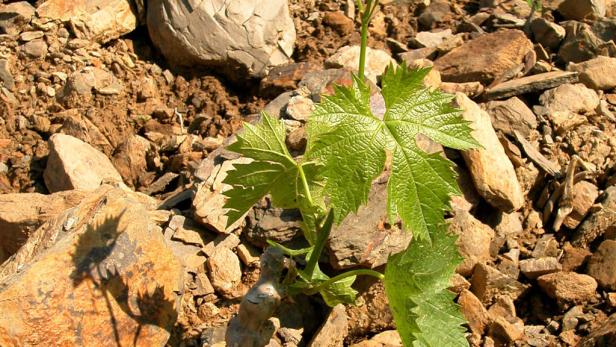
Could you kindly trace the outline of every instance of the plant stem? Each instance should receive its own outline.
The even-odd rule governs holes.
[[[373,14],[375,10],[378,5],[378,0],[367,0],[365,6],[362,6],[362,1],[357,1],[361,16],[361,39],[360,52],[358,74],[363,81],[365,74],[366,55],[367,47],[369,30],[369,24]]]
[[[314,206],[314,203],[306,177],[302,165],[298,165],[298,170],[306,196],[306,198],[311,206]]]
[[[317,227],[317,239],[315,243],[313,251],[310,253],[305,270],[306,273],[311,280],[312,278],[317,264],[325,245],[325,243],[331,231],[333,225],[334,215],[333,209],[330,209],[326,217],[322,227]]]
[[[317,286],[313,288],[306,292],[307,295],[312,295],[318,293],[322,289],[328,286],[345,278],[353,276],[361,275],[365,275],[372,276],[382,281],[385,277],[383,273],[368,269],[357,269],[355,270],[348,271],[322,282]]]

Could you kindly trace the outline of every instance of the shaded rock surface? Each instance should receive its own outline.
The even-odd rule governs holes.
[[[289,14],[287,0],[278,0],[265,2],[250,0],[237,0],[221,2],[209,0],[194,4],[165,0],[148,1],[148,29],[153,42],[170,62],[185,66],[200,65],[219,69],[232,79],[241,80],[240,74],[245,73],[252,77],[263,77],[271,68],[288,62],[293,50],[296,34],[292,19]]]

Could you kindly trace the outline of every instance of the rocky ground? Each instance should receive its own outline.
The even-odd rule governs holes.
[[[239,224],[226,228],[222,179],[233,164],[242,160],[223,148],[244,121],[257,121],[262,110],[283,119],[288,127],[288,146],[298,155],[305,147],[304,125],[315,102],[335,84],[347,84],[357,63],[359,34],[353,1],[313,0],[272,1],[260,7],[247,0],[227,1],[226,10],[211,18],[217,1],[101,0],[13,2],[0,0],[0,263],[0,345],[118,345],[221,346],[227,322],[236,313],[240,299],[259,275],[259,258],[268,238],[289,245],[301,244],[298,212],[272,208],[266,198]],[[545,0],[540,11],[532,11],[525,0],[384,1],[371,26],[366,76],[376,83],[389,62],[434,67],[425,84],[452,93],[484,149],[461,153],[440,147],[426,139],[417,139],[425,150],[439,151],[456,163],[463,195],[454,199],[450,221],[464,259],[451,283],[469,326],[469,342],[474,346],[616,346],[616,99],[616,4],[613,0]],[[327,309],[319,298],[298,297],[283,304],[274,323],[276,332],[269,346],[400,346],[381,284],[361,278],[357,304]],[[328,273],[355,267],[383,268],[389,254],[402,250],[411,238],[397,226],[385,223],[386,191],[382,180],[374,182],[368,204],[332,231],[323,265]]]

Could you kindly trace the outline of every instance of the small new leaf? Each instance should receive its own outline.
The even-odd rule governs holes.
[[[418,135],[422,134],[445,146],[457,149],[469,149],[478,145],[471,135],[469,124],[461,118],[459,111],[451,106],[452,96],[424,87],[422,80],[430,69],[410,70],[407,66],[390,67],[382,77],[382,94],[387,109],[381,120],[370,111],[370,90],[361,79],[355,78],[352,87],[337,87],[334,95],[327,97],[316,108],[308,124],[309,142],[306,157],[323,162],[324,191],[329,195],[331,205],[336,209],[337,222],[366,202],[371,183],[383,170],[388,151],[392,157],[391,173],[388,183],[388,214],[392,220],[398,215],[407,228],[411,229],[416,239],[430,239],[430,231],[444,225],[443,212],[447,207],[451,195],[459,194],[451,163],[437,154],[428,154],[419,148],[415,140]]]
[[[462,326],[465,322],[457,306],[453,301],[455,295],[447,289],[449,285],[449,281],[461,259],[455,245],[455,237],[447,234],[446,228],[440,228],[433,233],[432,242],[414,240],[406,251],[390,257],[386,268],[384,284],[389,303],[404,346],[428,346],[467,347],[468,343],[465,337],[465,330]]]

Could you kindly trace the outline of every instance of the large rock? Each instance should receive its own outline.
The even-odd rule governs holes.
[[[570,64],[568,68],[570,70],[579,72],[579,81],[591,89],[608,90],[616,88],[616,74],[613,73],[616,71],[616,58],[601,56],[578,64]]]
[[[597,283],[591,276],[580,274],[573,272],[556,272],[540,276],[537,280],[540,287],[549,297],[556,299],[560,305],[573,304],[578,304],[593,300],[595,297],[597,287]]]
[[[35,12],[35,8],[26,1],[21,1],[4,5],[0,7],[0,34],[7,34],[14,35],[18,34],[21,29],[30,22]]]
[[[559,111],[561,112],[566,111],[583,114],[586,113],[594,112],[600,102],[600,99],[595,91],[586,87],[582,84],[564,84],[552,89],[545,91],[539,98],[540,103],[553,113]]]
[[[32,193],[10,194],[0,195],[0,263],[13,254],[25,243],[30,235],[43,224],[55,217],[67,209],[75,206],[80,203],[87,193],[82,191],[74,190],[47,195]]]
[[[532,43],[521,30],[503,30],[480,36],[451,51],[435,61],[435,68],[441,72],[442,80],[446,82],[469,82],[478,81],[488,85],[494,80],[522,63],[527,53],[533,50]]]
[[[565,0],[558,6],[558,11],[567,19],[580,20],[590,16],[597,17],[601,17],[605,16],[606,12],[606,4],[605,0]]]
[[[177,317],[178,293],[182,293],[183,267],[168,248],[161,231],[150,216],[151,211],[132,198],[132,194],[109,186],[103,186],[79,205],[38,229],[14,257],[0,268],[0,345],[7,346],[18,340],[18,345],[115,346],[161,346],[166,343]]]
[[[39,17],[53,19],[72,23],[71,27],[81,31],[83,35],[101,44],[117,38],[123,35],[131,32],[137,27],[138,21],[130,0],[48,0],[38,7],[36,11]]]
[[[472,123],[473,131],[473,136],[484,148],[475,149],[462,152],[463,157],[468,167],[478,192],[487,201],[496,208],[506,212],[511,212],[520,208],[524,202],[524,196],[516,175],[513,165],[509,159],[492,126],[489,115],[474,102],[463,94],[457,93],[455,99],[456,103],[463,111],[463,118]]]
[[[449,230],[459,236],[456,242],[459,251],[465,260],[457,267],[456,271],[463,276],[467,276],[471,275],[473,269],[477,263],[486,263],[491,260],[490,253],[490,244],[495,235],[494,231],[487,225],[482,223],[466,211],[456,211],[454,218],[450,220]]]
[[[221,1],[207,0],[195,2],[168,0],[155,0],[148,2],[147,24],[151,39],[171,63],[186,66],[202,65],[219,69],[233,79],[242,81],[247,73],[251,77],[263,77],[271,67],[288,63],[292,53],[296,35],[293,21],[289,13],[287,0],[260,1],[256,0],[233,0]]]
[[[49,140],[50,150],[46,168],[43,175],[46,185],[50,192],[76,189],[93,190],[99,187],[104,180],[110,180],[116,182],[122,182],[122,178],[110,161],[105,155],[86,143],[80,140],[68,135],[58,133],[51,136]]]
[[[596,251],[590,258],[587,271],[589,275],[596,279],[600,286],[613,291],[616,291],[616,240],[604,240]]]

